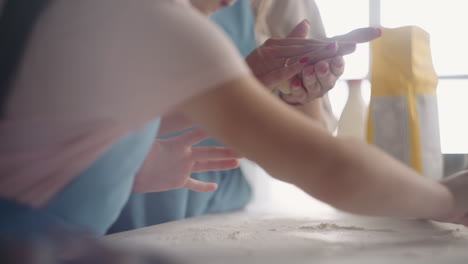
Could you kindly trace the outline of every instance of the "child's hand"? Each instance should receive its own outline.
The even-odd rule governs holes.
[[[441,183],[447,187],[451,192],[455,200],[455,206],[453,216],[446,221],[468,226],[468,170],[464,170],[466,171],[461,171],[452,175],[441,181]]]
[[[209,192],[217,189],[216,183],[208,183],[195,180],[190,178],[190,174],[196,172],[233,169],[239,166],[237,159],[240,157],[224,147],[192,147],[192,145],[197,143],[209,137],[209,136],[202,131],[197,129],[185,133],[179,136],[173,138],[155,141],[152,149],[148,155],[139,173],[136,177],[133,189],[134,192],[141,193],[163,191],[181,188],[185,188],[201,192]]]

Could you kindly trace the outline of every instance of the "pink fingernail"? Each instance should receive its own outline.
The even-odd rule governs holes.
[[[307,24],[311,25],[311,23],[308,19],[304,19],[304,20]]]
[[[300,87],[301,86],[301,82],[298,80],[294,80],[292,84],[292,85],[296,87]]]
[[[223,0],[222,2],[221,0],[221,5],[222,7],[226,7],[230,6],[230,3],[227,1]]]
[[[302,64],[306,63],[311,59],[308,57],[304,57],[306,58],[302,58],[299,62]]]
[[[344,67],[343,66],[343,64],[341,63],[334,63],[334,66],[338,68]]]
[[[336,44],[337,46],[336,42],[334,42],[329,44],[326,46],[327,51],[328,50],[332,50],[336,49]]]
[[[314,70],[310,70],[312,71],[308,72],[309,77],[310,76],[314,76],[315,75],[315,71]]]
[[[319,71],[321,74],[325,74],[328,73],[328,66],[324,66],[322,67],[321,67]]]
[[[380,28],[376,28],[376,29],[378,33],[379,38],[381,35],[382,37],[382,29]]]

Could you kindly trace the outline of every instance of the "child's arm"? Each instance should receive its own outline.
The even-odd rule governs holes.
[[[158,136],[163,136],[182,131],[189,128],[193,127],[194,125],[186,116],[176,111],[167,114],[162,117],[160,127],[158,131]]]
[[[468,170],[464,170],[466,171],[461,171],[454,174],[443,179],[441,182],[443,184],[449,188],[455,198],[456,203],[455,204],[455,209],[453,213],[448,220],[448,221],[468,226]]]
[[[276,178],[295,184],[311,195],[342,210],[368,215],[444,219],[452,211],[454,200],[449,190],[440,184],[422,177],[415,172],[373,147],[366,144],[334,138],[318,125],[292,109],[267,92],[253,77],[245,77],[222,85],[188,101],[182,106],[182,110],[187,116],[203,126],[211,134],[220,139],[230,147],[256,162]]]

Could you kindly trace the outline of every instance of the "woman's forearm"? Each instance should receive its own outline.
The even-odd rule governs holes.
[[[445,187],[418,175],[410,169],[386,155],[382,152],[365,144],[359,144],[349,141],[334,138],[320,125],[301,115],[267,92],[252,76],[228,83],[195,98],[183,106],[183,112],[213,135],[220,139],[234,150],[256,162],[265,169],[274,177],[295,184],[311,195],[342,210],[369,215],[426,218],[443,218],[451,209],[453,203],[451,195]]]

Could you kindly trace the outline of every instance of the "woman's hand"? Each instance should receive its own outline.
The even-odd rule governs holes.
[[[454,198],[455,204],[453,214],[447,219],[443,219],[443,221],[451,222],[468,226],[468,170],[464,170],[454,174],[442,180],[441,183],[447,187],[451,192]]]
[[[338,47],[337,55],[333,58],[323,60],[313,65],[310,64],[303,69],[302,73],[297,75],[288,82],[288,87],[282,88],[280,95],[285,102],[295,105],[301,105],[321,97],[335,86],[336,82],[344,72],[344,61],[343,56],[354,52],[357,43],[361,43],[368,42],[381,36],[381,30],[376,28],[362,28],[350,32],[344,35],[338,36],[331,39],[332,40],[338,41]],[[304,38],[303,32],[298,31],[291,33],[289,37]]]
[[[190,178],[190,174],[196,172],[233,169],[239,166],[237,159],[241,157],[224,147],[193,147],[191,146],[209,137],[205,132],[198,130],[192,130],[181,135],[173,138],[155,141],[153,147],[135,180],[133,191],[139,193],[155,192],[181,188],[185,188],[201,192],[209,192],[217,189],[216,183],[208,183],[195,180]]]
[[[267,87],[271,89],[275,88],[278,84],[289,79],[302,72],[305,66],[309,64],[314,64],[322,60],[336,56],[338,48],[334,40],[325,40],[325,41],[309,39],[289,37],[285,39],[269,39],[261,46],[252,52],[246,59],[247,63],[256,77],[261,82]],[[304,20],[293,29],[291,35],[295,32],[309,32],[310,25],[308,21]]]

